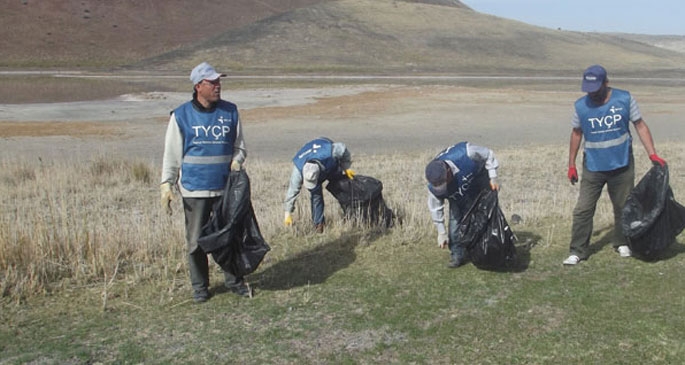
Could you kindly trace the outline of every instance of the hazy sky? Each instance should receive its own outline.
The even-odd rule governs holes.
[[[521,21],[534,25],[557,29],[580,31],[613,32],[648,34],[666,34],[685,35],[685,0],[538,0],[460,0],[465,4],[479,12]]]

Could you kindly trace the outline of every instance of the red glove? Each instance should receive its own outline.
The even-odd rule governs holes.
[[[578,174],[576,168],[577,167],[569,167],[567,175],[572,185],[574,185],[577,181],[578,183]]]
[[[666,163],[666,161],[661,158],[656,154],[651,154],[650,156],[649,154],[649,159],[655,164],[659,164],[662,168]]]

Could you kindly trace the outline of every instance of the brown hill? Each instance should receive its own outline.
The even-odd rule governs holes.
[[[0,31],[0,67],[104,67],[126,64],[173,50],[202,40],[227,30],[242,27],[261,19],[327,0],[192,0],[48,0],[13,0],[4,2],[0,17],[0,23],[4,25]]]
[[[544,75],[578,71],[591,63],[604,63],[613,72],[639,73],[644,70],[666,74],[684,72],[685,55],[672,49],[656,47],[639,38],[628,38],[613,34],[574,32],[543,28],[476,12],[456,0],[237,0],[228,5],[222,0],[109,1],[103,0],[59,0],[45,1],[23,0],[8,3],[0,17],[5,26],[0,41],[3,51],[0,66],[17,68],[38,67],[99,68],[122,67],[183,73],[202,60],[208,60],[219,68],[233,72],[314,73],[362,72],[389,73],[530,74]]]
[[[547,74],[579,70],[592,63],[601,63],[616,71],[636,72],[646,69],[667,71],[682,70],[684,54],[608,34],[573,32],[538,27],[476,12],[469,8],[387,0],[338,0],[305,7],[226,32],[195,47],[171,53],[142,64],[172,70],[187,69],[201,60],[207,59],[225,69],[300,72],[340,72],[360,70],[371,72],[442,72],[508,74],[514,73]]]

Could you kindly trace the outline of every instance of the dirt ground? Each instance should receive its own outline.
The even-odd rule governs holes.
[[[556,88],[523,86],[491,87],[416,85],[371,85],[307,88],[257,89],[230,90],[225,85],[221,95],[239,106],[250,159],[273,160],[289,160],[294,152],[309,139],[322,136],[345,142],[354,155],[436,152],[447,145],[464,140],[494,148],[504,148],[542,144],[567,148],[572,104],[581,95],[574,81]],[[164,93],[155,91],[100,101],[28,104],[0,104],[0,149],[4,159],[86,159],[96,156],[116,156],[161,162],[164,134],[170,111],[191,96],[186,93]],[[685,101],[682,97],[685,85],[656,86],[640,84],[631,86],[613,85],[631,91],[638,101],[644,117],[651,129],[658,148],[659,141],[680,141],[685,135]]]

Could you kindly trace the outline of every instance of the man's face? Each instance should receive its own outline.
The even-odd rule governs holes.
[[[222,79],[218,78],[214,80],[204,80],[196,85],[197,95],[200,102],[204,101],[208,103],[212,103],[216,102],[220,99],[221,95],[221,80]]]
[[[600,88],[597,91],[588,93],[588,96],[593,103],[595,104],[602,105],[605,103],[609,88],[608,89],[607,82],[604,82]]]

